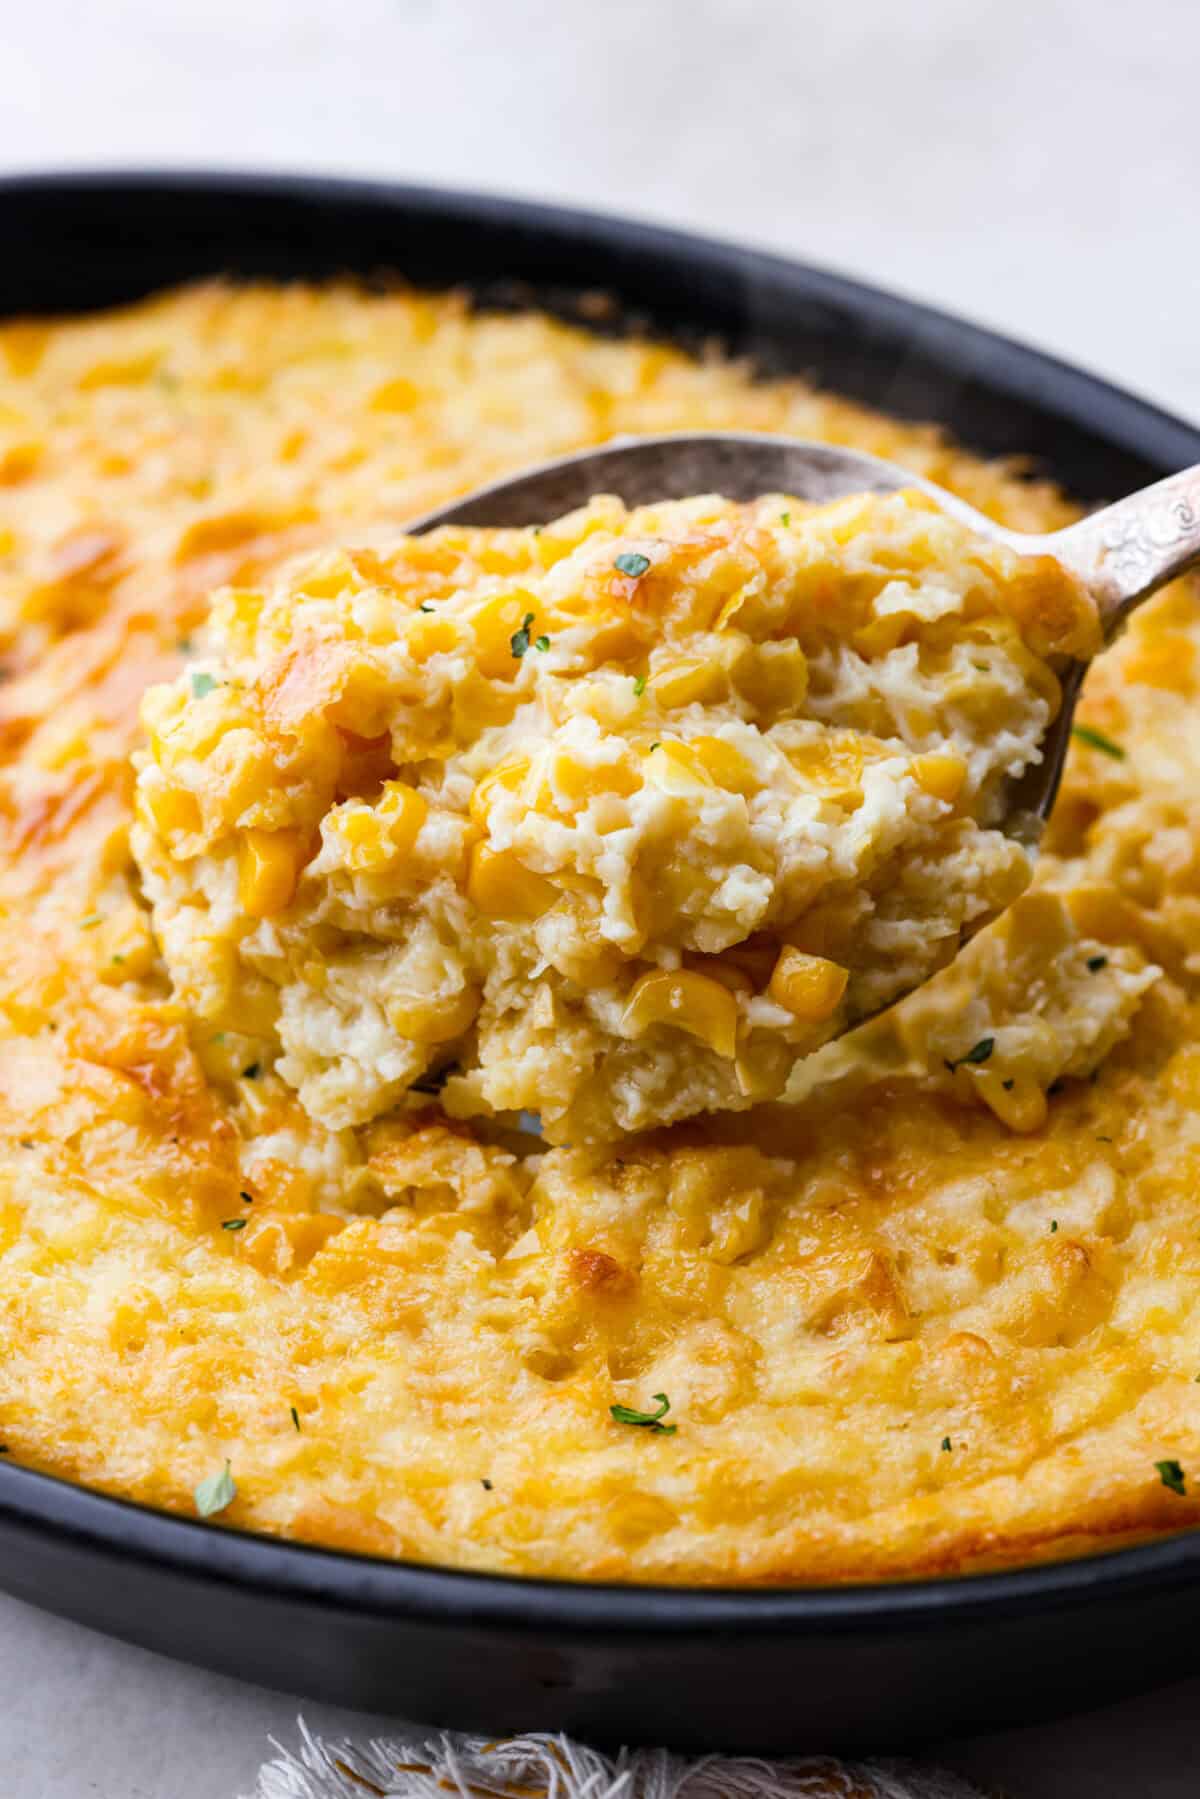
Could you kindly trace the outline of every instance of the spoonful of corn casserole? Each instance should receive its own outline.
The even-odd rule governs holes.
[[[796,1062],[924,982],[1028,885],[1037,818],[1049,809],[1082,666],[1101,646],[1116,602],[1039,542],[1032,549],[911,476],[860,456],[781,440],[713,438],[667,481],[671,439],[570,459],[471,498],[414,531],[308,555],[263,588],[220,591],[186,673],[146,694],[134,845],[175,992],[205,1031],[241,1033],[249,1063],[272,1065],[314,1117],[336,1130],[435,1092],[452,1114],[537,1112],[549,1142],[603,1141],[708,1111],[746,1108],[781,1093]],[[591,497],[547,523],[514,524],[532,505],[594,493],[610,470],[625,498]],[[722,490],[640,502],[653,475],[665,489],[716,467]]]

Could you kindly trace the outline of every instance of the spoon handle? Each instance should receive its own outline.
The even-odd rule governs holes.
[[[1106,636],[1111,638],[1136,606],[1165,584],[1200,563],[1200,465],[1167,478],[1100,511],[1046,540],[1053,553],[1085,582],[1098,601]]]

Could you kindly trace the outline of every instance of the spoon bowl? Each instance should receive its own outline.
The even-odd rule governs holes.
[[[819,504],[855,493],[919,489],[982,537],[1032,557],[1050,554],[1083,582],[1098,604],[1106,644],[1115,636],[1133,609],[1164,585],[1200,561],[1200,466],[1175,474],[1056,533],[1033,535],[1009,530],[934,483],[885,460],[828,444],[755,433],[714,432],[616,439],[604,447],[548,461],[480,489],[409,524],[409,531],[424,532],[444,524],[508,528],[545,522],[581,506],[598,493],[614,494],[629,506],[713,492],[740,503],[778,492]],[[1026,844],[1035,845],[1057,797],[1086,663],[1071,659],[1057,669],[1063,692],[1062,707],[1043,739],[1041,759],[1009,782],[999,828]]]

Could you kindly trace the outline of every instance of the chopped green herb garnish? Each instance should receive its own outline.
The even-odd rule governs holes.
[[[301,1430],[299,1415],[296,1406],[292,1405],[290,1408],[290,1414],[294,1427],[297,1432]]]
[[[1015,1080],[1012,1078],[1007,1078],[1002,1081],[1002,1086],[1005,1091],[1012,1091],[1015,1085]]]
[[[1162,1460],[1155,1463],[1162,1485],[1180,1496],[1186,1496],[1185,1477],[1184,1472],[1178,1460]]]
[[[510,643],[512,656],[517,659],[523,658],[530,646],[530,627],[533,623],[535,614],[530,612],[525,615],[520,629],[511,636]]]
[[[199,699],[204,697],[216,687],[217,683],[214,677],[207,672],[195,671],[190,676],[190,686],[193,697]]]
[[[661,741],[659,740],[651,744],[650,749],[651,754],[661,746]]]
[[[179,652],[186,655],[191,652],[193,645],[190,637],[185,636],[178,639],[176,643],[176,647]]]
[[[1057,1233],[1059,1227],[1057,1219],[1052,1219],[1050,1223],[1050,1233],[1053,1234]]]
[[[786,511],[780,514],[780,521],[783,526],[786,527],[790,526],[790,511]]]
[[[113,954],[110,961],[114,964],[123,964],[125,960],[124,956],[120,954]]]
[[[1082,742],[1114,759],[1123,760],[1126,756],[1125,749],[1096,728],[1083,724],[1077,724],[1072,727],[1072,736]]]
[[[489,1492],[493,1490],[493,1483],[489,1478],[483,1477],[481,1479],[481,1484],[484,1489]]]
[[[954,1060],[945,1060],[946,1069],[952,1073],[961,1065],[979,1065],[985,1063],[991,1056],[995,1046],[995,1037],[986,1037],[981,1039],[962,1056]]]
[[[644,575],[650,567],[650,559],[642,553],[634,552],[625,552],[618,555],[615,559],[614,566],[620,572],[632,578],[637,579]]]
[[[98,913],[93,913],[84,917],[80,923],[80,929],[89,930],[99,925],[102,921],[102,915]]]
[[[1088,958],[1086,965],[1088,970],[1092,972],[1097,972],[1107,966],[1109,958],[1105,955],[1097,955]]]
[[[647,683],[647,678],[645,674],[641,674],[634,679],[633,684],[633,689],[635,696],[640,697],[644,694]]]
[[[236,1485],[230,1473],[230,1463],[227,1459],[222,1470],[203,1479],[194,1490],[194,1499],[197,1512],[202,1517],[210,1517],[226,1509],[236,1496]]]
[[[434,610],[434,606],[428,602],[422,602],[419,606],[419,611],[423,613],[432,613]]]
[[[610,1413],[614,1421],[634,1426],[649,1428],[658,1434],[674,1434],[677,1428],[674,1424],[668,1425],[661,1423],[662,1419],[670,1409],[670,1401],[664,1393],[658,1393],[652,1396],[658,1404],[658,1410],[654,1412],[641,1412],[627,1406],[616,1404],[610,1406]]]
[[[239,1190],[239,1198],[246,1204],[253,1204],[253,1196],[245,1190]]]
[[[941,1452],[950,1452],[952,1449],[951,1437],[946,1436],[942,1439],[941,1446]]]
[[[535,538],[540,537],[543,527],[539,525],[537,525],[532,528],[532,534]]]
[[[260,1064],[256,1062],[247,1066],[243,1071],[243,1078],[251,1080],[257,1079],[260,1073]]]
[[[210,1038],[210,1042],[216,1044],[223,1043],[225,1039],[225,1035],[222,1031],[215,1034]]]
[[[237,1217],[228,1219],[222,1221],[222,1229],[226,1231],[235,1232],[240,1231],[244,1229],[247,1221],[244,1217]]]
[[[550,647],[550,639],[548,635],[544,634],[536,639],[534,647],[540,652],[547,652]]]

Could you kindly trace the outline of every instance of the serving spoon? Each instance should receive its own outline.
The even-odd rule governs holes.
[[[1097,604],[1106,645],[1136,607],[1164,585],[1200,562],[1200,466],[1180,472],[1052,534],[1025,534],[1000,525],[953,494],[903,468],[869,455],[827,444],[758,433],[714,432],[617,439],[601,448],[550,460],[484,487],[407,525],[414,534],[447,524],[506,528],[543,523],[583,505],[595,494],[614,494],[629,506],[712,493],[743,503],[768,494],[785,494],[817,504],[855,493],[919,489],[981,537],[1025,555],[1051,555],[1086,586]],[[1063,705],[1043,740],[1041,760],[1008,782],[999,828],[1026,844],[1035,845],[1057,796],[1087,662],[1072,658],[1058,671]]]

